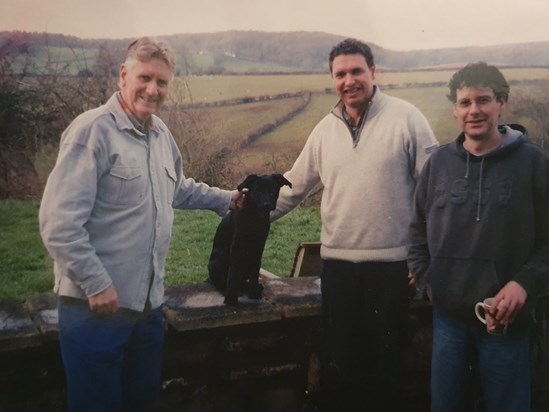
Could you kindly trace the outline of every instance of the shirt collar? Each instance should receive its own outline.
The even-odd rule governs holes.
[[[122,96],[120,92],[117,92],[116,94],[118,102],[132,124],[138,131],[144,134],[148,134],[149,131],[157,131],[157,127],[153,115],[146,121],[144,125],[141,124],[133,114],[132,114]]]

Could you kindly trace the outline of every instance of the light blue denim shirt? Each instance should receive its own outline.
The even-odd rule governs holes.
[[[174,208],[189,209],[210,209],[221,215],[227,211],[230,203],[231,192],[210,187],[183,176],[181,154],[168,128],[158,117],[153,116],[147,135],[136,129],[128,116],[123,110],[116,92],[105,105],[81,114],[68,127],[62,135],[57,162],[48,179],[43,196],[39,215],[41,237],[54,262],[55,281],[54,290],[60,295],[85,299],[102,291],[113,283],[117,291],[121,307],[140,311],[144,309],[148,294],[153,309],[163,302],[165,261],[171,238]]]

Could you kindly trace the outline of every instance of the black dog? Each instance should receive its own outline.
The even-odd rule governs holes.
[[[237,187],[240,191],[247,189],[244,205],[242,209],[231,212],[223,218],[217,229],[214,239],[208,266],[210,280],[217,289],[225,294],[225,305],[238,305],[238,296],[241,291],[246,292],[251,299],[261,299],[263,287],[258,282],[259,272],[263,251],[270,228],[270,211],[275,210],[280,188],[285,185],[292,187],[291,183],[280,174],[270,175],[250,175]]]

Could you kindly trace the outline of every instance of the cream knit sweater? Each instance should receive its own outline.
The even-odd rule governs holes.
[[[276,220],[297,206],[319,182],[324,186],[321,204],[322,229],[321,234],[321,255],[323,259],[337,259],[355,262],[368,261],[399,261],[407,258],[409,224],[411,220],[412,203],[417,177],[428,156],[438,144],[426,119],[420,111],[408,102],[384,94],[377,89],[362,127],[359,139],[354,142],[350,131],[342,116],[341,102],[317,124],[292,168],[284,175],[292,184],[292,188],[285,187],[281,190],[276,209],[271,216]]]

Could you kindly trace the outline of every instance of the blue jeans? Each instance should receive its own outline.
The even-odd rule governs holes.
[[[529,335],[516,336],[509,334],[502,336],[492,335],[486,332],[485,326],[479,322],[478,325],[466,323],[434,308],[433,313],[433,346],[431,372],[431,412],[457,412],[470,411],[474,392],[475,379],[479,380],[486,412],[521,412],[530,411],[530,380]],[[478,375],[474,376],[473,371],[478,371]]]
[[[161,386],[161,368],[164,336],[163,313],[161,308],[141,313],[122,309],[111,315],[98,315],[90,311],[87,302],[68,298],[59,298],[58,302],[60,347],[67,381],[67,411],[87,411],[150,411],[159,397]]]

